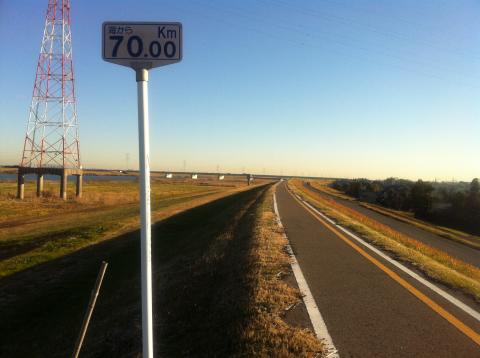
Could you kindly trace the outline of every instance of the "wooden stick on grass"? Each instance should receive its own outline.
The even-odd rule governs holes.
[[[97,278],[94,288],[93,288],[86,314],[85,315],[80,333],[76,343],[75,350],[73,354],[73,358],[78,358],[88,327],[96,302],[99,292],[108,264],[107,262],[103,261],[99,272]]]

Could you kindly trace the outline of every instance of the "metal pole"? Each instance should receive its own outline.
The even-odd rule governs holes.
[[[139,141],[140,187],[140,203],[141,225],[141,261],[142,295],[142,331],[143,353],[143,358],[153,358],[153,335],[152,312],[152,278],[151,255],[151,226],[150,203],[150,178],[149,155],[149,131],[148,108],[148,71],[145,69],[137,69],[136,74],[138,101],[138,119]]]
[[[97,278],[94,288],[92,292],[89,304],[83,321],[82,326],[75,348],[73,356],[74,358],[78,358],[86,333],[96,302],[106,269],[109,264],[103,261],[99,272]]]

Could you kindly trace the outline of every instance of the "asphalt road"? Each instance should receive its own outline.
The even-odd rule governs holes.
[[[445,357],[480,357],[480,346],[379,268],[356,251],[309,212],[288,192],[284,183],[278,186],[276,194],[280,216],[290,243],[336,347],[339,351],[341,357],[433,357],[438,358]],[[480,330],[480,323],[439,296],[425,288],[379,257],[374,257],[416,288],[428,296],[478,334]]]
[[[421,229],[413,225],[397,220],[393,218],[374,211],[362,206],[356,202],[336,197],[325,193],[304,183],[305,188],[335,201],[375,220],[389,227],[414,239],[422,242],[430,246],[441,250],[452,256],[477,267],[480,267],[480,250],[465,245],[459,242],[453,241],[443,237]]]

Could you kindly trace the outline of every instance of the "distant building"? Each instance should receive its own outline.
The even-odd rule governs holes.
[[[224,175],[219,175],[218,178],[218,180],[224,180]]]
[[[198,174],[192,174],[191,177],[191,179],[195,179],[194,180],[198,179]]]
[[[166,173],[165,178],[170,179],[174,178],[173,177],[173,174],[171,173]]]

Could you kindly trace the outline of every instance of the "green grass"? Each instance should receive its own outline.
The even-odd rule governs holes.
[[[0,277],[4,277],[25,269],[56,258],[138,227],[138,188],[135,182],[92,182],[87,184],[85,196],[80,200],[70,200],[65,202],[55,197],[48,196],[44,198],[27,197],[24,201],[13,199],[11,191],[15,189],[15,183],[0,183],[3,193],[0,197],[0,209],[9,212],[0,219]],[[226,195],[236,188],[185,183],[174,183],[152,182],[152,218],[156,220],[193,205],[197,205],[216,195]],[[55,184],[51,182],[47,187],[47,192]]]

